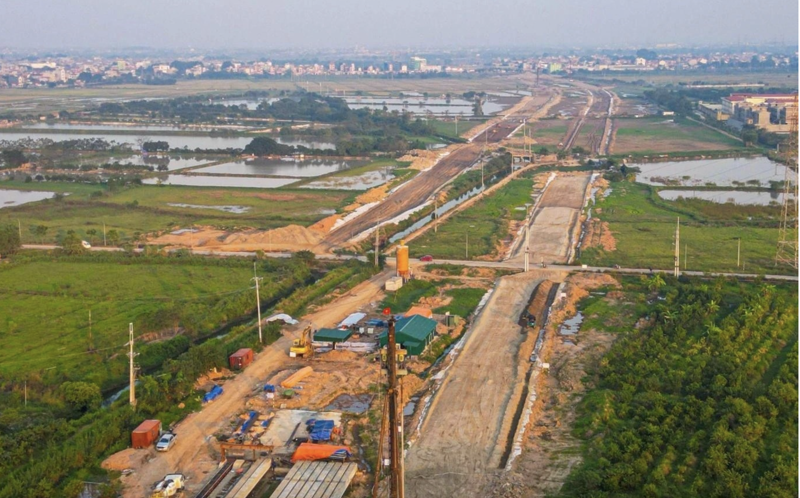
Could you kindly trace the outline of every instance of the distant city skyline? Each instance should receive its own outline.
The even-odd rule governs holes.
[[[652,46],[673,43],[686,46],[777,43],[796,47],[798,36],[798,2],[794,0],[675,0],[667,2],[656,0],[597,0],[589,4],[578,0],[542,1],[498,0],[491,2],[457,0],[388,2],[380,0],[344,0],[326,3],[308,0],[269,2],[254,0],[230,0],[223,3],[206,0],[138,0],[134,2],[82,0],[4,0],[0,26],[0,49],[102,49],[136,47],[179,50],[270,49],[306,49],[416,47],[595,47]]]

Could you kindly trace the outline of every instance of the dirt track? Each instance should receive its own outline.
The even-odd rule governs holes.
[[[463,146],[441,160],[431,169],[418,175],[407,183],[403,188],[388,196],[384,201],[352,221],[333,231],[326,238],[321,244],[330,248],[344,245],[350,239],[358,234],[424,203],[431,195],[462,171],[470,167],[477,159],[481,151],[481,146],[471,144]]]
[[[120,453],[130,453],[134,474],[120,478],[125,487],[123,497],[140,498],[145,496],[151,485],[169,472],[180,472],[188,476],[187,492],[196,492],[201,488],[205,478],[217,468],[217,463],[210,440],[215,433],[226,427],[228,419],[244,410],[246,396],[252,393],[253,389],[292,362],[287,353],[293,339],[292,335],[285,335],[262,351],[248,368],[224,384],[224,394],[198,412],[190,414],[174,429],[178,436],[175,446],[168,452],[156,453],[154,449],[124,450]],[[332,325],[364,305],[381,297],[383,285],[393,272],[387,270],[364,282],[320,311],[305,316],[298,327],[301,331],[305,323],[311,323],[319,327]]]
[[[548,272],[531,272],[501,278],[492,297],[465,337],[464,349],[453,364],[434,399],[422,428],[417,444],[410,448],[406,461],[406,495],[410,498],[458,496],[462,497],[485,496],[500,467],[508,436],[508,430],[516,407],[513,395],[518,383],[524,380],[527,357],[519,348],[531,338],[521,332],[518,319],[536,285],[545,278],[558,279],[564,277]]]
[[[571,175],[560,174],[547,188],[532,216],[529,232],[530,267],[536,267],[543,261],[550,264],[567,263],[573,242],[577,240],[579,227],[579,220],[590,178],[589,173]],[[520,261],[524,258],[525,242],[518,245],[509,260]]]
[[[422,204],[443,185],[474,164],[480,154],[485,143],[496,144],[506,139],[521,123],[522,118],[539,110],[552,99],[548,91],[537,98],[532,99],[520,109],[515,111],[512,118],[502,119],[474,138],[471,144],[462,145],[449,155],[441,159],[434,167],[410,180],[403,188],[390,195],[382,202],[354,220],[331,232],[320,245],[323,249],[330,249],[344,245],[356,235]]]

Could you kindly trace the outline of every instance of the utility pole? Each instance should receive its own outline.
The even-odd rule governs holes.
[[[688,244],[685,244],[684,253],[684,270],[687,270],[688,268]]]
[[[526,244],[524,258],[524,271],[527,272],[529,271],[529,231],[528,226],[526,226],[525,231]]]
[[[18,218],[18,229],[20,241],[21,244],[22,242],[22,235],[21,226],[21,222]]]
[[[135,407],[137,402],[135,392],[135,376],[136,378],[134,363],[134,358],[139,354],[134,352],[134,345],[133,324],[129,323],[129,377],[130,386],[129,389],[129,402],[132,407]]]
[[[376,229],[375,244],[375,252],[374,263],[377,268],[379,264],[379,231],[380,230]]]
[[[455,118],[455,134],[457,138],[458,136],[458,115],[456,115]]]
[[[27,378],[24,382],[24,406],[27,407]]]
[[[737,237],[737,269],[740,268],[740,262],[741,244],[741,237]]]
[[[263,344],[262,333],[262,328],[260,306],[260,294],[259,283],[261,278],[257,276],[256,269],[256,262],[254,262],[254,276],[252,280],[255,280],[257,303],[257,309],[258,327],[259,343]]]
[[[103,238],[104,244],[103,242],[104,248],[107,244],[106,239],[106,226],[104,220],[103,223]]]
[[[93,351],[93,347],[92,326],[92,320],[91,309],[89,309],[89,347],[88,349],[90,352]]]
[[[679,248],[680,238],[680,220],[678,217],[677,221],[675,237],[675,245],[674,268],[674,276],[679,278],[680,274],[679,259],[680,252]]]
[[[438,234],[438,199],[436,196],[434,200],[435,204],[435,207],[433,215],[434,217],[434,232]]]

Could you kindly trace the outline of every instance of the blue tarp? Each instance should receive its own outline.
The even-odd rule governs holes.
[[[203,399],[203,403],[207,403],[213,401],[217,397],[223,393],[223,388],[218,385],[214,385],[211,391],[205,394]]]
[[[276,391],[276,389],[274,385],[270,384],[265,384],[263,390],[267,392],[275,393]]]
[[[308,424],[309,438],[312,442],[323,441],[330,441],[332,438],[332,432],[335,426],[334,420],[315,420],[311,419]]]
[[[258,411],[250,411],[249,414],[249,418],[243,423],[241,428],[239,432],[243,434],[247,432],[247,430],[251,427],[258,415]]]

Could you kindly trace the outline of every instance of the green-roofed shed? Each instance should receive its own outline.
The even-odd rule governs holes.
[[[353,332],[348,329],[337,329],[323,328],[318,330],[314,333],[313,340],[315,342],[320,342],[341,343],[347,341],[352,336]]]
[[[409,355],[420,355],[434,338],[437,321],[418,315],[413,316],[400,319],[395,324],[396,341],[406,349]],[[388,333],[384,332],[379,336],[380,346],[382,347],[386,345],[388,341]]]

